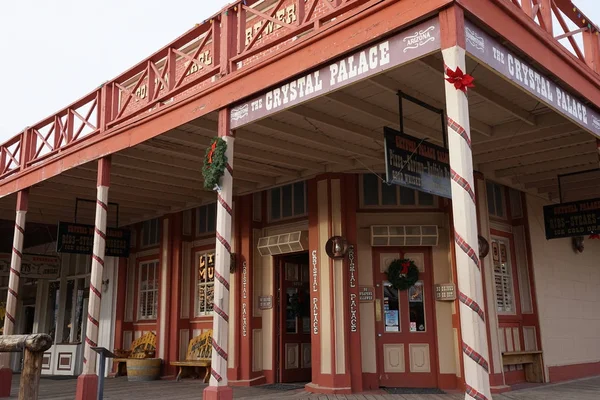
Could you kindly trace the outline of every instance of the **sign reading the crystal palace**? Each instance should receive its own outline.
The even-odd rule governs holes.
[[[546,235],[546,239],[550,239],[590,235],[600,233],[600,198],[596,199],[588,200],[544,206],[544,218]]]

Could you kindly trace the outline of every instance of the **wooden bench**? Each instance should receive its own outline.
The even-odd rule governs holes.
[[[153,358],[156,351],[156,335],[152,332],[148,332],[132,342],[131,347],[129,351],[124,351],[117,349],[113,352],[117,355],[123,355],[120,357],[114,358],[112,362],[116,363],[116,372],[115,376],[119,376],[126,375],[126,365],[128,359],[136,359]]]
[[[211,365],[212,345],[212,330],[210,330],[190,340],[187,351],[185,361],[170,362],[172,366],[180,367],[176,379],[178,381],[189,374],[190,370],[194,372],[194,378],[196,378],[200,375],[196,372],[197,368],[205,368],[204,379],[205,384],[209,382]]]
[[[542,364],[542,351],[520,351],[516,352],[503,352],[502,355],[503,366],[518,365],[524,365],[526,380],[527,382],[538,383],[543,383],[544,379],[544,376]]]

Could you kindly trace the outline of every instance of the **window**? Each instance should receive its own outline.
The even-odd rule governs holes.
[[[488,181],[487,181],[486,185],[489,215],[494,216],[500,218],[506,218],[506,212],[504,190],[504,186]]]
[[[199,207],[196,210],[196,234],[199,236],[210,234],[216,232],[216,202],[211,204],[210,204]]]
[[[499,314],[515,314],[514,287],[513,281],[512,266],[510,255],[510,242],[507,240],[495,238],[492,241],[492,254],[494,269],[494,280],[497,310]]]
[[[200,254],[198,258],[197,279],[197,295],[196,316],[202,316],[210,314],[213,310],[214,294],[214,283],[215,261],[215,255],[213,251],[209,253]]]
[[[158,293],[158,261],[144,262],[140,265],[139,310],[138,319],[156,319],[157,315]]]
[[[306,214],[306,182],[303,181],[276,188],[271,189],[269,193],[269,198],[270,212],[269,216],[271,221],[275,221],[289,218],[305,216]]]
[[[158,218],[143,222],[142,229],[142,242],[141,247],[147,247],[157,245],[159,244],[159,219]]]
[[[361,180],[362,206],[370,208],[377,207],[436,207],[436,198],[434,195],[397,185],[389,185],[383,182],[379,176],[374,174],[363,174]]]

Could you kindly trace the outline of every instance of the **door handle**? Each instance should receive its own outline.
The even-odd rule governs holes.
[[[382,334],[380,333],[379,332],[378,337],[382,337]]]

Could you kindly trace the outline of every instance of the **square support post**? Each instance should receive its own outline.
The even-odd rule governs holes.
[[[29,191],[26,189],[18,192],[17,198],[15,224],[12,254],[6,308],[6,312],[3,329],[3,335],[13,335],[16,321],[16,315],[22,258],[25,225],[28,206],[28,201]],[[12,377],[12,371],[10,367],[10,353],[2,353],[0,356],[0,398],[10,396]]]
[[[452,183],[452,201],[455,244],[456,248],[457,276],[460,304],[460,314],[462,338],[461,348],[463,352],[466,399],[491,400],[489,373],[487,333],[486,329],[481,265],[478,256],[478,236],[475,192],[467,94],[458,89],[446,81],[445,86],[448,129],[448,137]],[[458,66],[462,71],[466,71],[465,49],[457,45],[442,50],[445,66],[454,72]]]
[[[96,371],[96,363],[97,353],[92,351],[91,347],[97,347],[101,299],[101,291],[105,252],[108,202],[108,192],[110,184],[110,177],[111,157],[105,157],[98,160],[97,194],[94,243],[93,247],[88,314],[86,324],[86,336],[84,346],[83,370],[77,381],[76,400],[95,400],[97,396],[98,378]],[[99,374],[104,374],[104,371],[98,371]]]
[[[215,263],[215,275],[213,333],[210,385],[204,390],[204,400],[231,400],[233,396],[232,388],[228,386],[228,350],[229,298],[232,227],[233,172],[234,138],[233,133],[230,128],[230,113],[228,109],[223,109],[219,111],[218,128],[218,136],[227,143],[226,156],[227,160],[225,170],[217,190],[216,248]]]

